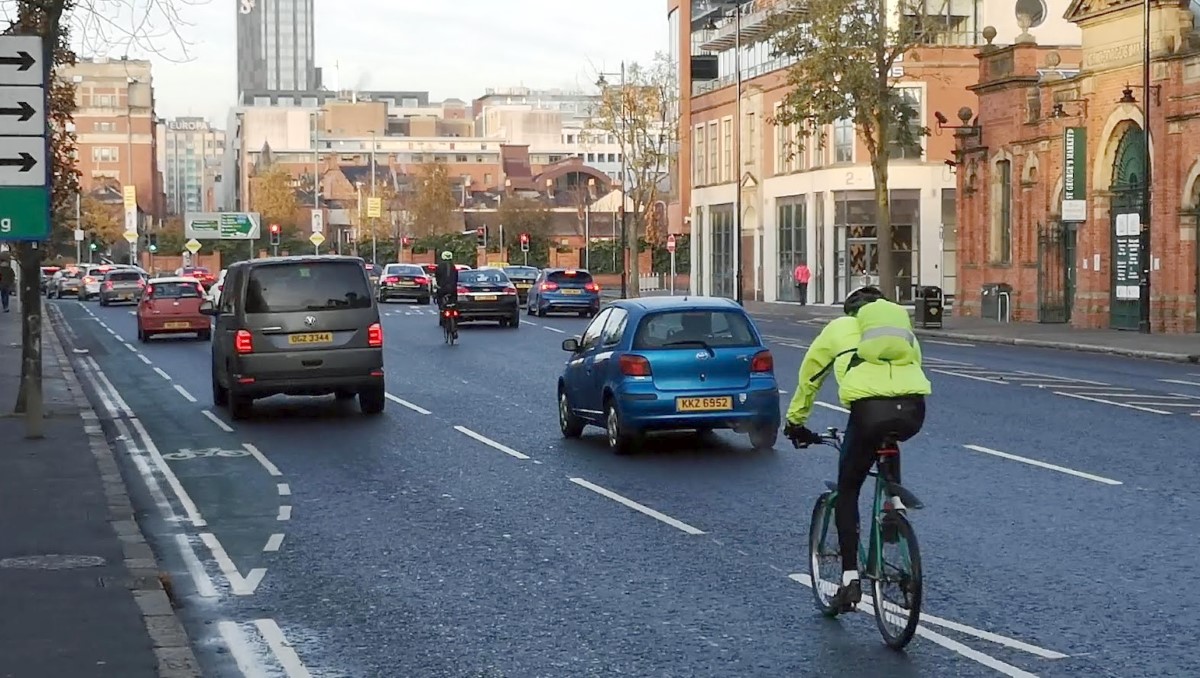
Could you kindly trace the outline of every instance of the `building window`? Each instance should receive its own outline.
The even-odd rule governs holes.
[[[468,161],[468,156],[464,155],[456,155],[456,162],[461,163],[467,163]]]
[[[996,263],[1011,263],[1012,217],[1012,167],[1011,160],[1001,160],[995,164],[995,173],[992,212],[992,219],[993,225],[991,243],[991,260]]]
[[[708,183],[719,183],[720,179],[719,166],[719,156],[718,123],[714,121],[709,123],[708,130],[708,144],[709,160]]]
[[[693,158],[694,178],[694,186],[701,186],[705,184],[705,172],[707,161],[705,154],[705,125],[701,124],[696,126],[694,130],[694,154]]]
[[[114,147],[94,147],[92,150],[92,156],[93,162],[115,162],[119,160],[119,149]]]
[[[94,122],[94,132],[112,132],[116,131],[116,126],[115,122]]]
[[[778,298],[782,301],[799,301],[799,291],[794,282],[794,271],[801,263],[811,266],[807,260],[807,195],[781,197],[777,202],[778,262]]]
[[[722,143],[723,157],[720,177],[719,181],[723,182],[730,181],[733,173],[733,147],[732,128],[733,122],[731,118],[722,119],[722,135],[723,139]]]
[[[921,159],[923,155],[922,140],[922,132],[924,128],[924,120],[921,89],[916,87],[900,87],[895,90],[895,94],[899,100],[899,105],[907,108],[910,116],[908,123],[908,132],[911,139],[906,143],[894,140],[890,144],[890,159]]]
[[[117,95],[108,94],[106,95],[93,95],[93,106],[98,107],[115,108],[117,104]]]
[[[746,114],[746,141],[745,148],[741,153],[743,165],[749,165],[754,163],[757,153],[757,122],[755,114],[752,111]],[[736,173],[740,176],[740,171]]]
[[[854,153],[855,133],[853,121],[848,119],[840,119],[834,123],[834,163],[848,163],[854,161]]]
[[[734,205],[730,204],[712,205],[709,210],[712,242],[711,260],[712,282],[712,296],[733,298],[735,294],[734,231]]]

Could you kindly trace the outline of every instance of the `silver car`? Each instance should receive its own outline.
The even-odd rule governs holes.
[[[103,278],[98,295],[100,306],[106,306],[117,303],[136,303],[140,300],[146,284],[143,276],[139,271],[132,268],[111,269]]]

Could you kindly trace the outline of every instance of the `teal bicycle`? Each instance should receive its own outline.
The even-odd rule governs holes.
[[[860,577],[871,583],[872,607],[878,627],[887,646],[899,650],[907,646],[918,628],[923,592],[922,570],[919,548],[915,532],[905,510],[923,508],[921,501],[897,482],[893,482],[890,461],[899,455],[899,447],[894,439],[887,439],[878,450],[874,470],[869,473],[876,478],[867,547],[858,544]],[[836,482],[824,481],[827,489],[814,504],[810,529],[810,569],[812,589],[818,607],[825,615],[836,616],[837,612],[830,603],[841,583],[842,573],[841,558],[835,520],[835,503],[838,495]],[[835,428],[830,428],[821,437],[822,442],[843,453],[843,435]],[[886,594],[893,586],[899,593],[897,601],[889,599]],[[895,546],[896,555],[884,554]]]

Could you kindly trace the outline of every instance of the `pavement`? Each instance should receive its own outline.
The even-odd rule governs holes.
[[[24,417],[13,415],[20,375],[20,314],[15,302],[11,313],[0,315],[0,468],[0,624],[0,676],[7,678],[136,678],[140,677],[189,678],[199,675],[188,640],[164,590],[157,561],[139,529],[118,466],[94,412],[52,330],[45,328],[43,374],[46,409],[43,439],[26,439]]]
[[[1179,565],[1200,558],[1195,528],[1200,457],[1190,453],[1200,429],[1200,368],[1163,362],[929,336],[924,342],[933,389],[925,431],[905,446],[905,478],[927,506],[914,514],[927,575],[921,633],[904,654],[885,650],[868,614],[828,621],[815,612],[808,587],[806,535],[812,503],[835,472],[832,450],[753,450],[744,435],[656,435],[640,455],[615,457],[596,428],[577,441],[560,437],[555,410],[555,384],[565,360],[560,341],[583,331],[587,320],[568,317],[528,318],[515,330],[464,325],[458,346],[445,347],[431,306],[383,305],[388,406],[381,417],[363,417],[352,402],[291,397],[258,401],[253,418],[235,423],[211,403],[208,342],[166,338],[138,344],[132,309],[65,300],[52,302],[70,357],[127,478],[140,525],[170,578],[197,660],[208,676],[498,677],[659,676],[1195,676],[1200,670],[1191,644],[1200,598],[1179,581]],[[805,349],[820,328],[813,319],[753,310],[773,352],[786,404]],[[828,384],[810,421],[813,427],[842,426],[845,416]]]

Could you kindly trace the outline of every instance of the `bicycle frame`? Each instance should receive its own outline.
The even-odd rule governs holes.
[[[448,341],[452,341],[457,331],[457,320],[459,313],[457,309],[457,304],[450,303],[445,305],[441,311],[442,316],[445,320],[444,331]]]

